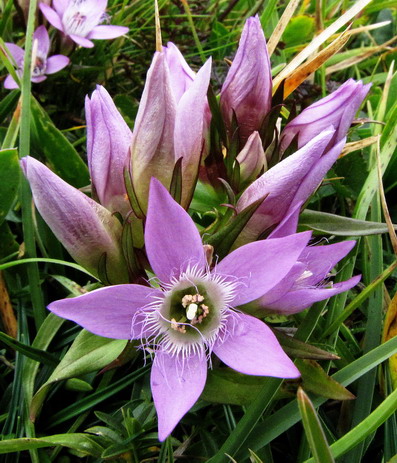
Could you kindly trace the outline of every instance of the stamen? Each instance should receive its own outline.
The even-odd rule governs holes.
[[[186,311],[186,315],[188,319],[188,320],[192,321],[196,316],[198,309],[198,305],[194,303],[190,303]]]

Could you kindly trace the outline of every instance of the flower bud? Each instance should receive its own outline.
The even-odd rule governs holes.
[[[244,147],[237,156],[237,160],[240,166],[240,181],[242,185],[253,182],[264,167],[267,171],[267,163],[265,154],[259,134],[256,130],[249,137]]]

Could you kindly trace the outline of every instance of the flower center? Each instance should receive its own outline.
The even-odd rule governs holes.
[[[74,0],[69,5],[65,11],[62,20],[65,33],[69,35],[74,35],[82,37],[86,37],[93,28],[97,25],[102,14],[100,11],[90,11],[89,5],[87,5],[85,0]]]
[[[41,76],[45,74],[46,64],[46,60],[40,57],[36,57],[35,64],[32,72],[32,76],[35,77]]]

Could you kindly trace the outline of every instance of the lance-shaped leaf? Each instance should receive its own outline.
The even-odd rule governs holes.
[[[174,148],[174,131],[176,112],[176,103],[170,80],[169,70],[164,53],[156,52],[148,72],[147,77],[138,112],[132,137],[131,154],[131,170],[133,182],[133,186],[141,208],[146,212],[150,180],[153,176],[159,180],[168,188],[170,184],[175,161]]]
[[[110,96],[103,86],[97,86],[90,99],[86,97],[85,107],[87,123],[87,158],[93,186],[100,203],[112,212],[119,212],[123,215],[128,214],[130,207],[126,194],[126,190],[123,180],[123,169],[128,165],[130,142],[131,144],[132,133],[114,104]]]
[[[270,109],[272,84],[270,66],[265,37],[258,16],[248,18],[244,27],[237,52],[222,88],[220,102],[222,111],[228,130],[230,131],[234,112],[238,122],[241,145],[242,147],[252,132],[260,129],[263,120]]]
[[[22,169],[31,186],[34,202],[41,215],[57,237],[76,261],[95,275],[98,275],[100,261],[106,255],[106,272],[112,282],[128,282],[128,275],[125,262],[120,247],[122,228],[118,220],[107,210],[81,192],[65,182],[52,172],[43,164],[29,156],[21,160]]]

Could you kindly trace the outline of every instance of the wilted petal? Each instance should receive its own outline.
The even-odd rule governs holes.
[[[90,100],[87,96],[85,105],[87,124],[87,156],[92,182],[101,204],[113,212],[119,212],[124,215],[131,209],[126,196],[126,191],[123,179],[123,169],[128,166],[130,142],[131,144],[132,133],[114,104],[110,96],[103,86],[97,86]]]
[[[166,47],[163,47],[163,49],[170,72],[170,78],[171,86],[177,103],[180,99],[190,86],[194,80],[196,75],[189,66],[180,51],[172,42],[168,42]]]
[[[230,318],[228,329],[230,330],[230,334],[224,342],[218,342],[214,347],[213,351],[224,363],[235,370],[245,374],[286,378],[296,378],[300,376],[300,372],[282,349],[276,337],[270,329],[262,322],[256,318],[243,314],[239,314]]]
[[[111,213],[81,192],[68,184],[52,172],[44,165],[33,158],[28,156],[20,160],[23,170],[30,184],[36,206],[43,218],[74,259],[97,276],[99,262],[105,252],[108,273],[110,280],[116,282],[124,282],[128,280],[125,264],[119,246],[121,235],[121,224]]]
[[[204,143],[204,124],[205,110],[207,103],[207,94],[211,72],[211,59],[209,59],[200,70],[196,76],[194,81],[178,102],[175,124],[174,142],[175,152],[175,161],[182,157],[182,197],[181,204],[186,208],[188,207],[194,190],[198,175],[199,166]]]
[[[175,163],[174,146],[174,131],[176,112],[176,105],[170,82],[168,66],[166,62],[164,53],[156,52],[148,72],[146,82],[135,123],[132,139],[131,150],[131,170],[135,192],[142,209],[146,211],[150,180],[153,176],[160,180],[165,186],[169,188]]]
[[[240,166],[240,180],[242,184],[255,180],[256,178],[263,169],[267,170],[267,162],[261,139],[258,132],[254,131],[249,137],[245,145],[236,158]]]
[[[49,305],[48,309],[60,317],[73,321],[94,334],[105,337],[117,339],[134,339],[141,338],[142,334],[142,328],[134,329],[132,322],[137,320],[137,311],[152,302],[154,297],[158,296],[161,292],[152,288],[139,285],[125,284],[105,287],[74,298],[68,298],[56,301]]]
[[[205,268],[205,258],[200,235],[193,221],[188,214],[179,204],[174,201],[169,193],[159,181],[153,178],[151,182],[148,210],[145,231],[145,240],[147,256],[154,272],[162,283],[168,283],[172,277],[177,277],[190,266],[197,265],[200,270]]]
[[[266,310],[287,315],[299,312],[309,307],[314,303],[331,297],[335,295],[346,291],[357,285],[361,278],[361,276],[356,276],[348,280],[340,283],[339,283],[315,287],[310,287],[289,291],[278,300],[268,303],[263,304]]]
[[[293,202],[295,204],[302,200],[301,196],[295,197],[303,181],[305,185],[310,180],[311,172],[317,164],[334,133],[334,130],[325,130],[302,148],[267,171],[246,189],[237,203],[237,211],[241,211],[254,202],[268,195],[259,207],[239,237],[237,244],[253,241],[268,228],[282,220]]]
[[[164,441],[182,418],[196,402],[204,388],[207,374],[207,363],[205,355],[198,355],[183,359],[177,356],[171,356],[158,350],[156,353],[151,372],[151,388],[154,402],[158,417],[158,436],[160,441]]]
[[[60,17],[56,11],[48,5],[44,3],[39,3],[39,7],[41,11],[50,24],[57,29],[61,31],[64,31],[63,25]]]
[[[93,28],[93,30],[88,34],[87,38],[92,39],[113,39],[121,36],[128,33],[129,29],[128,27],[119,26],[113,25],[98,25]]]
[[[365,85],[360,81],[356,82],[351,78],[338,89],[326,97],[321,99],[308,107],[304,110],[285,127],[281,135],[280,141],[281,147],[280,152],[284,152],[294,138],[298,135],[298,148],[302,147],[323,130],[333,124],[336,130],[333,140],[336,143],[345,137],[348,130],[356,113],[369,90],[370,84]]]
[[[304,232],[283,238],[268,240],[263,240],[250,243],[235,250],[221,261],[214,270],[215,274],[238,280],[241,284],[236,292],[235,298],[230,303],[235,306],[247,303],[256,299],[264,294],[277,284],[291,269],[307,244],[311,236],[311,232]]]
[[[46,74],[52,74],[57,72],[61,70],[68,65],[70,61],[69,58],[63,55],[53,55],[47,59],[46,68]]]
[[[248,18],[244,27],[237,52],[222,88],[220,102],[222,112],[227,125],[230,131],[234,110],[239,127],[239,133],[242,147],[253,131],[259,130],[264,118],[270,109],[272,84],[270,63],[267,51],[266,42],[258,16]]]

